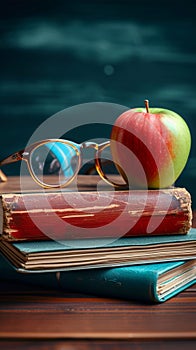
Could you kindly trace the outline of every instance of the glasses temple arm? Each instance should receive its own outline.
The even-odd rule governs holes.
[[[0,161],[0,167],[4,165],[13,163],[23,159],[23,156],[24,150],[20,150],[22,151],[19,151],[7,157]],[[6,176],[2,171],[0,168],[0,181],[4,181],[3,182],[7,181],[7,177]]]
[[[6,176],[2,171],[0,168],[0,182],[6,182],[7,181],[7,177]]]
[[[4,165],[13,163],[19,161],[23,159],[24,150],[22,150],[17,152],[16,152],[0,161],[0,167]]]

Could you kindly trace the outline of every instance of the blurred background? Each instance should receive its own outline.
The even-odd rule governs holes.
[[[0,19],[0,72],[1,76],[0,91],[0,158],[4,157],[17,150],[24,147],[31,135],[38,126],[49,117],[61,110],[74,105],[90,102],[108,102],[132,107],[142,107],[144,99],[149,99],[152,107],[161,107],[173,110],[183,116],[190,128],[192,135],[192,145],[191,154],[187,165],[176,185],[184,186],[191,192],[193,199],[193,206],[196,207],[196,192],[195,188],[196,172],[196,148],[195,141],[196,119],[196,42],[195,5],[193,1],[149,0],[110,0],[77,1],[49,0],[45,1],[35,0],[7,0],[1,2]],[[6,167],[6,174],[13,173],[13,168]]]

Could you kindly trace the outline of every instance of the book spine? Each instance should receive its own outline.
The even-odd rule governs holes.
[[[158,296],[156,291],[157,287],[157,274],[151,271],[145,272],[141,271],[138,273],[137,269],[135,271],[125,267],[119,268],[101,269],[74,271],[57,273],[57,279],[62,290],[66,289],[72,292],[77,292],[90,294],[103,297],[115,298],[127,300],[132,300],[157,303],[161,301]]]
[[[129,191],[104,192],[104,194],[96,192],[86,192],[80,193],[64,192],[38,194],[40,193],[22,194],[5,194],[2,196],[3,218],[3,228],[2,237],[13,240],[42,240],[51,238],[56,240],[65,239],[98,238],[130,236],[138,236],[170,234],[186,234],[191,227],[192,216],[191,205],[191,198],[189,193],[186,189],[180,188],[174,188],[165,190],[153,190],[145,192],[137,190]]]

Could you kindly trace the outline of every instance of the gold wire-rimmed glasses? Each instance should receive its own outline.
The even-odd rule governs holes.
[[[95,168],[102,180],[111,185],[118,188],[125,188],[127,184],[116,183],[109,179],[103,169],[102,158],[102,153],[106,148],[110,147],[110,141],[107,141],[100,144],[93,142],[84,142],[80,144],[70,141],[62,139],[47,139],[34,143],[28,146],[24,149],[14,153],[0,161],[0,167],[4,165],[16,162],[22,160],[26,161],[28,166],[29,172],[32,177],[37,184],[44,188],[59,188],[67,186],[75,179],[82,165],[82,150],[85,149],[91,148],[95,150],[94,160],[95,164]]]

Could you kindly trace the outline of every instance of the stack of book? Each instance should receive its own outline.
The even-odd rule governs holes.
[[[20,179],[16,177],[10,177],[6,183],[0,183],[0,250],[2,254],[0,268],[1,275],[5,277],[35,283],[51,285],[55,284],[69,290],[105,296],[155,302],[163,302],[196,282],[196,230],[192,228],[191,195],[185,188],[174,187],[166,189],[144,191],[140,190],[118,190],[114,191],[104,185],[97,190],[96,176],[80,176],[76,187],[52,191],[41,190],[28,178],[23,179],[23,191],[20,190]]]

